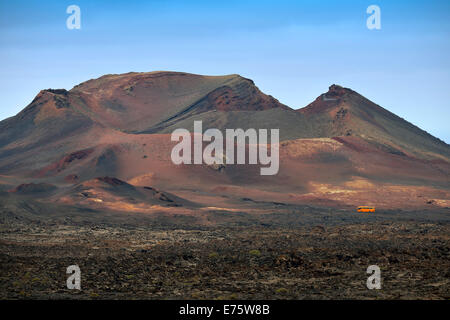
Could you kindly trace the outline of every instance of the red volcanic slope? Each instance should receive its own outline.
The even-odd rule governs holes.
[[[81,106],[80,112],[88,113],[91,118],[107,126],[126,131],[143,131],[171,118],[194,107],[200,111],[217,110],[225,111],[240,110],[263,110],[273,108],[287,108],[271,97],[263,94],[254,86],[253,82],[238,75],[218,76],[204,76],[185,73],[171,72],[152,72],[148,73],[131,73],[119,75],[107,75],[97,79],[85,82],[73,88],[69,93],[75,96]]]

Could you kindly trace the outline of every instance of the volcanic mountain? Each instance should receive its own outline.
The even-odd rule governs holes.
[[[81,83],[70,90],[60,89],[42,90],[30,104],[15,116],[0,122],[0,182],[2,197],[52,203],[108,210],[148,212],[159,210],[194,214],[212,207],[224,210],[251,210],[265,203],[280,204],[310,204],[332,207],[365,204],[371,204],[386,208],[404,207],[449,206],[450,146],[350,89],[334,85],[305,108],[294,110],[260,91],[252,81],[238,75],[208,76],[162,71],[157,72],[108,75]],[[259,176],[259,165],[174,165],[169,158],[174,144],[169,135],[176,128],[192,129],[194,120],[203,120],[203,130],[209,128],[280,129],[280,172],[275,176]]]
[[[314,131],[316,135],[321,137],[356,136],[360,137],[384,150],[401,155],[408,154],[428,159],[441,159],[445,161],[450,157],[449,146],[445,143],[410,123],[374,103],[350,89],[336,85],[332,85],[327,93],[322,94],[312,103],[298,111],[315,124]]]

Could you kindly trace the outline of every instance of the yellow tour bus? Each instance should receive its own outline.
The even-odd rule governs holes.
[[[375,212],[375,207],[369,206],[360,206],[357,208],[357,212]]]

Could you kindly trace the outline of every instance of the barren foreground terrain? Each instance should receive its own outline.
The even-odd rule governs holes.
[[[76,223],[28,222],[2,220],[0,236],[0,298],[6,299],[227,299],[450,299],[450,227],[447,211],[436,212],[407,212],[364,214],[353,212],[323,212],[310,219],[307,214],[296,213],[296,218],[288,215],[275,218],[268,224],[245,223],[241,226],[226,223],[213,227],[187,228],[184,224],[156,225],[148,220],[133,224]],[[81,291],[66,289],[66,267],[78,264],[81,270]],[[370,290],[366,288],[367,267],[374,264],[381,268],[382,290]]]

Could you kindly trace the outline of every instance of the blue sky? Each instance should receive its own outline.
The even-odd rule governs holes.
[[[123,1],[5,1],[1,0],[0,8],[0,119],[13,116],[28,104],[42,88],[71,88],[80,82],[106,74],[136,71],[172,70],[212,75],[237,73],[252,79],[261,90],[293,108],[304,107],[334,83],[352,88],[368,98],[450,144],[450,58],[450,1],[382,1],[376,0],[298,1],[197,1],[193,0]],[[366,26],[366,8],[374,3],[381,8],[381,30],[368,30]],[[73,3],[81,8],[81,30],[66,29],[66,8]]]

